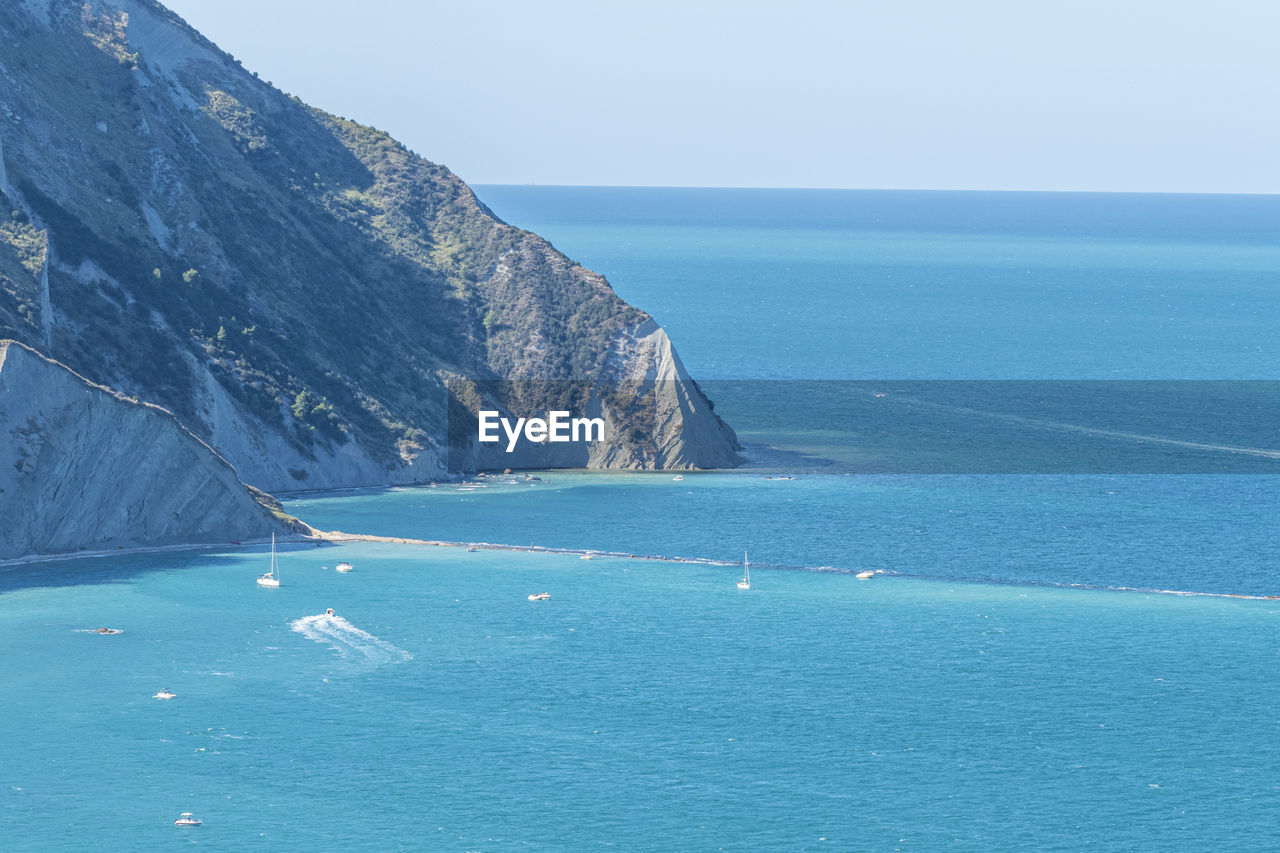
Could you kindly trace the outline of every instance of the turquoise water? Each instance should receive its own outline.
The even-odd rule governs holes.
[[[1272,476],[894,476],[798,475],[795,480],[773,481],[754,473],[694,473],[675,483],[670,474],[550,473],[533,483],[400,489],[336,497],[304,496],[289,502],[288,509],[320,528],[461,542],[487,542],[618,551],[630,554],[739,560],[745,548],[756,566],[801,571],[825,567],[855,572],[873,569],[924,578],[1030,584],[1066,584],[1256,595],[1280,594],[1280,548],[1274,522],[1280,515],[1280,479]]]
[[[267,559],[265,546],[105,557],[0,568],[0,834],[4,850],[163,848],[422,850],[1255,850],[1271,848],[1280,813],[1277,641],[1280,547],[1274,541],[1280,481],[1267,475],[849,475],[815,466],[788,480],[765,480],[774,467],[685,476],[545,473],[540,481],[291,497],[288,508],[319,527],[392,535],[732,560],[751,549],[753,589],[737,591],[738,565],[363,543],[284,548],[279,591],[255,587]],[[1280,254],[1271,242],[1280,203],[1272,198],[783,193],[480,188],[502,217],[539,229],[665,323],[698,378],[1274,379]],[[840,425],[804,437],[760,396],[752,429],[777,441],[769,465],[811,443],[848,441]],[[196,830],[171,825],[182,810],[206,819]]]
[[[252,579],[267,561],[263,550],[91,560],[5,571],[0,633],[6,652],[1,804],[7,849],[133,849],[197,844],[219,850],[307,848],[484,850],[557,849],[895,850],[1268,849],[1280,806],[1273,761],[1280,690],[1271,676],[1280,603],[941,582],[761,570],[749,594],[734,589],[734,567],[387,545],[285,551],[280,590],[258,590]],[[198,830],[178,830],[169,823],[182,810],[206,819]],[[348,576],[321,569],[342,557],[356,564]],[[114,637],[78,632],[103,624],[124,630]],[[148,698],[163,687],[179,694],[169,702]],[[44,585],[74,571],[77,585]],[[546,590],[551,601],[530,603],[526,593]],[[307,635],[290,627],[311,616]]]

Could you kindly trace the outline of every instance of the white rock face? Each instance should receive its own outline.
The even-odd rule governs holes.
[[[742,462],[732,450],[737,446],[736,436],[714,413],[705,397],[697,390],[666,333],[655,321],[651,321],[625,334],[626,340],[613,351],[627,353],[627,359],[616,367],[623,380],[640,383],[640,397],[651,392],[655,399],[653,411],[654,426],[650,434],[654,437],[655,449],[653,457],[645,467],[671,469],[732,467]],[[619,467],[616,447],[601,447],[598,455],[593,453],[590,466],[600,468]]]
[[[172,230],[164,223],[160,215],[152,205],[144,201],[140,206],[146,223],[150,232],[160,246],[168,250],[171,245]]]
[[[640,470],[732,468],[743,461],[736,455],[737,440],[732,430],[719,419],[687,373],[664,330],[653,319],[621,333],[611,348],[613,353],[584,410],[574,416],[605,418],[605,441],[588,444],[584,442],[534,444],[521,440],[510,453],[505,438],[496,445],[474,443],[467,453],[456,454],[450,461],[454,472],[473,469],[576,468]],[[629,424],[616,424],[601,398],[621,391],[629,399],[652,402],[641,406]],[[653,439],[651,445],[637,445],[618,433],[636,426]],[[540,416],[545,413],[523,413],[529,416]]]
[[[97,6],[119,10],[129,15],[127,33],[130,48],[141,53],[149,66],[171,77],[187,63],[200,60],[220,62],[220,55],[206,43],[201,43],[191,37],[188,32],[176,28],[155,11],[152,3],[138,0],[98,0]]]
[[[178,78],[177,72],[188,63],[201,60],[220,63],[221,57],[206,44],[202,44],[158,15],[149,3],[132,0],[97,0],[98,7],[118,9],[128,15],[127,37],[130,49],[140,53],[146,67],[166,81],[168,91],[177,106],[194,112],[199,110],[199,102]]]
[[[166,409],[136,402],[90,382],[17,342],[0,341],[0,518],[0,559],[108,548],[168,544],[225,542],[293,531],[240,482],[233,467],[185,429]]]

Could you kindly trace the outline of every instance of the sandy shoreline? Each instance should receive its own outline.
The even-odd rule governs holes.
[[[525,546],[496,543],[431,540],[318,530],[313,529],[312,535],[298,534],[276,537],[277,544],[313,544],[353,542],[368,542],[466,549],[545,553],[572,556],[646,560],[720,566],[739,565],[738,561],[727,561],[698,558],[635,554],[626,552],[591,549],[575,549],[533,545]],[[31,564],[89,558],[96,558],[190,551],[242,549],[270,544],[270,538],[240,540],[235,542],[191,543],[92,550],[71,553],[28,555],[0,560],[0,568]]]
[[[317,531],[314,539],[334,542],[357,541],[468,549],[540,553],[597,558],[634,559],[692,564],[722,566],[741,565],[740,561],[729,561],[698,558],[642,554],[594,549],[578,549],[531,545],[526,546],[498,543],[476,542],[461,542],[441,540],[426,540],[365,534],[352,534],[339,531]]]

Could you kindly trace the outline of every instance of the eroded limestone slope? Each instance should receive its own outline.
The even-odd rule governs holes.
[[[270,498],[254,493],[240,482],[234,469],[164,409],[130,399],[91,382],[18,342],[0,342],[0,560],[34,554],[57,554],[102,548],[221,542],[306,530],[280,512]]]

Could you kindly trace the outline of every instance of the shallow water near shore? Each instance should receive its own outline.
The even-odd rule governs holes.
[[[1280,593],[1280,545],[1274,538],[1274,519],[1280,516],[1280,477],[1137,475],[873,476],[800,474],[783,481],[749,469],[730,473],[655,474],[540,472],[538,481],[493,476],[465,484],[393,489],[338,496],[302,495],[286,502],[287,509],[320,528],[427,539],[614,551],[643,555],[740,561],[745,549],[755,566],[800,571],[883,571],[917,577],[1001,583],[1134,588],[1264,596]]]

